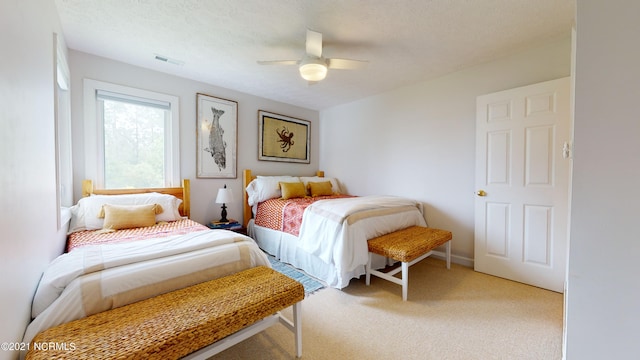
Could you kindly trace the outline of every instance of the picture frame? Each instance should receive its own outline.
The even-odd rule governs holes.
[[[288,162],[310,164],[310,121],[265,111],[258,110],[259,133],[258,160],[267,161]]]
[[[201,93],[196,93],[196,130],[197,146],[196,153],[197,178],[237,178],[237,161],[238,105],[236,101],[220,98]]]

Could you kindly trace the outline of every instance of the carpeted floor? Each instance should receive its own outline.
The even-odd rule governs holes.
[[[561,359],[563,295],[545,290],[475,272],[471,269],[453,264],[451,270],[447,270],[443,260],[429,258],[411,267],[408,302],[401,301],[401,286],[373,277],[368,288],[364,283],[364,276],[360,279],[353,279],[347,288],[340,290],[326,288],[306,297],[302,304],[303,320],[303,359],[491,359],[541,359],[548,360]],[[239,359],[295,359],[293,334],[279,324],[213,357],[218,360]],[[284,315],[292,316],[288,309]]]

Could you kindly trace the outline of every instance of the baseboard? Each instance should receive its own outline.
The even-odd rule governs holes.
[[[474,259],[452,254],[451,257],[451,262],[459,265],[471,268],[474,268]],[[431,256],[442,260],[446,260],[445,252],[444,251],[440,251],[434,250],[432,255]]]

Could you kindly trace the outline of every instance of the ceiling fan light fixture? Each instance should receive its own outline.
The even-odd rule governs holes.
[[[315,59],[307,59],[303,62],[301,64],[299,68],[300,74],[302,78],[308,81],[314,81],[314,82],[323,80],[326,76],[327,72],[327,67],[326,62],[319,58]]]

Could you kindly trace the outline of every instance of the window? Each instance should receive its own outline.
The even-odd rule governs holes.
[[[177,186],[180,182],[179,171],[178,120],[178,97],[91,80],[85,79],[85,108],[87,120],[85,147],[85,163],[87,178],[93,178],[99,186],[107,188],[131,188]]]
[[[72,157],[71,146],[71,126],[70,103],[69,78],[69,70],[65,51],[65,47],[60,37],[54,33],[54,39],[55,47],[54,56],[56,67],[54,75],[55,84],[54,88],[55,110],[54,116],[55,124],[55,145],[56,177],[57,191],[56,195],[58,216],[58,229],[70,219],[70,211],[62,209],[73,206],[73,195],[72,191],[73,185]]]
[[[165,135],[164,137],[165,124],[170,123],[170,104],[165,102],[152,102],[147,99],[136,98],[98,90],[97,95],[98,119],[103,125],[104,147],[104,185],[108,188],[126,188],[161,187],[165,186],[164,175],[165,164],[164,159]]]

